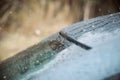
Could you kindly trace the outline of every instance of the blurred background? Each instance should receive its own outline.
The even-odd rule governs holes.
[[[36,44],[42,40],[42,39],[51,35],[72,24],[76,22],[85,20],[99,16],[105,15],[118,12],[120,11],[120,0],[0,0],[0,61],[4,60],[10,57],[27,48],[32,45]]]

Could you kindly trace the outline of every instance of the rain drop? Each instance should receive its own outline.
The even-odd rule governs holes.
[[[5,79],[8,77],[4,76],[2,77]]]
[[[115,20],[113,20],[113,23],[115,23]]]
[[[35,33],[37,36],[41,34],[40,30],[38,28],[37,30],[36,28]]]
[[[43,54],[40,54],[41,57]]]
[[[95,25],[92,25],[92,27],[95,27]]]
[[[51,53],[52,56],[55,54]]]
[[[14,12],[10,11],[9,14],[12,14]]]
[[[36,60],[36,63],[39,63],[39,60]]]
[[[25,67],[23,68],[26,70],[29,68]]]
[[[111,18],[113,15],[114,14],[110,14]]]
[[[87,30],[84,29],[82,30],[81,31],[81,32],[85,32]]]

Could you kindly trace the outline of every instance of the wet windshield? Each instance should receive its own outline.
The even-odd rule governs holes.
[[[81,80],[98,80],[115,78],[113,76],[120,73],[120,67],[119,69],[120,63],[119,55],[120,49],[119,43],[120,37],[120,12],[119,14],[120,8],[120,0],[33,0],[28,1],[24,0],[1,0],[0,3],[0,80]]]

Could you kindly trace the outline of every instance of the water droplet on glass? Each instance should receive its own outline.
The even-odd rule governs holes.
[[[41,57],[43,54],[40,54]]]
[[[113,15],[114,14],[110,14],[111,18]]]
[[[113,32],[116,34],[118,34],[120,31],[120,29],[118,29]]]
[[[27,68],[28,67],[24,67],[25,71]]]
[[[9,14],[12,14],[14,12],[10,11]]]
[[[36,63],[39,63],[39,60],[36,60]]]
[[[113,23],[115,23],[115,20],[113,20]]]
[[[51,55],[54,55],[52,52]]]
[[[95,27],[95,25],[92,25],[92,27]]]
[[[81,32],[85,32],[87,30],[84,29],[82,30],[81,31]]]
[[[41,33],[42,32],[38,29],[36,29],[35,32],[36,35],[40,35]]]
[[[5,79],[8,77],[4,76],[2,77]]]

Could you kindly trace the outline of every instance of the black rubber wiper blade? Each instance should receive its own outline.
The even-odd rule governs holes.
[[[89,46],[80,42],[79,42],[66,34],[65,33],[61,31],[62,32],[59,32],[60,35],[70,42],[71,42],[76,45],[86,50],[89,50],[93,48]]]

